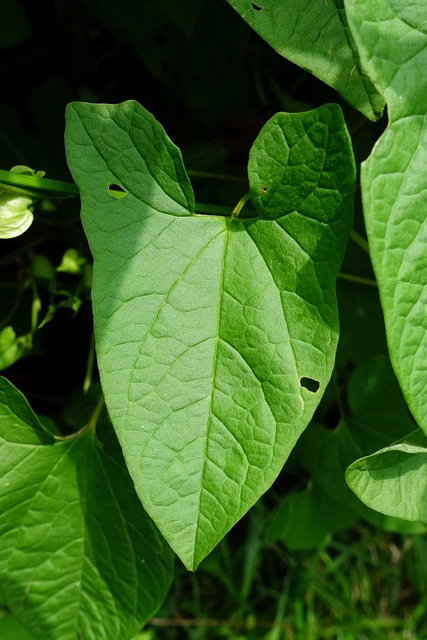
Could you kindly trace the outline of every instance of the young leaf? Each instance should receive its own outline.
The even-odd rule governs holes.
[[[261,0],[254,2],[247,0],[227,0],[245,21],[281,55],[305,69],[338,91],[344,99],[370,119],[375,120],[381,116],[384,105],[383,101],[368,78],[361,71],[357,50],[350,32],[342,0]]]
[[[372,509],[391,516],[414,521],[427,522],[427,439],[421,430],[417,429],[397,442],[371,455],[357,460],[347,468],[346,479],[349,486],[360,499]]]
[[[427,387],[425,383],[427,350],[426,298],[427,270],[426,236],[427,222],[427,171],[427,130],[425,125],[427,109],[427,35],[425,23],[420,22],[420,17],[425,14],[425,0],[415,0],[409,4],[403,0],[347,0],[346,4],[351,27],[360,51],[362,65],[387,101],[390,123],[368,159],[362,166],[361,175],[362,197],[371,256],[381,297],[391,361],[411,412],[421,428],[427,433]]]
[[[0,587],[2,599],[14,617],[36,637],[48,640],[76,640],[83,637],[87,640],[130,639],[160,605],[170,585],[173,571],[173,555],[141,507],[124,464],[120,463],[95,441],[90,428],[72,440],[59,440],[43,427],[22,395],[5,378],[0,378],[0,475],[2,490],[0,497]]]
[[[81,191],[83,224],[94,256],[93,305],[97,354],[107,405],[131,475],[144,506],[186,566],[192,570],[270,486],[314,412],[331,375],[338,335],[335,284],[352,221],[352,207],[355,172],[349,137],[338,105],[328,105],[304,114],[277,114],[262,130],[251,151],[249,163],[250,192],[258,217],[245,218],[194,215],[194,195],[178,149],[173,145],[158,122],[135,101],[119,105],[69,104],[67,111],[66,147],[69,166]],[[118,185],[128,194],[118,200],[108,191],[111,184]]]

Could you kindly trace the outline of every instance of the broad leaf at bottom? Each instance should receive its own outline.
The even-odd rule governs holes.
[[[140,505],[125,467],[94,439],[90,429],[70,440],[59,440],[43,427],[21,394],[5,378],[0,378],[0,585],[2,600],[16,619],[39,640],[129,640],[163,602],[173,576],[173,555]]]

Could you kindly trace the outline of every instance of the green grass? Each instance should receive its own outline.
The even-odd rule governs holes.
[[[310,552],[289,553],[283,546],[265,543],[263,539],[263,514],[260,506],[245,518],[238,529],[227,537],[210,557],[203,562],[196,574],[189,573],[176,561],[176,580],[163,606],[141,635],[144,640],[212,639],[247,640],[263,639],[268,640],[371,640],[382,639],[425,640],[427,636],[427,601],[425,597],[427,578],[427,539],[423,536],[401,537],[397,535],[376,531],[363,524],[353,527],[348,531],[324,542],[321,547]],[[242,536],[246,538],[245,543],[239,546]]]

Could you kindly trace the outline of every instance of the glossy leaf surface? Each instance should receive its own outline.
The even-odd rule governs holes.
[[[193,192],[179,152],[154,117],[132,100],[120,105],[71,104],[67,111],[66,147],[69,166],[82,194],[82,220],[94,257],[93,306],[97,354],[107,405],[137,491],[147,511],[187,567],[193,570],[272,483],[313,413],[331,375],[338,335],[335,283],[351,226],[354,183],[354,165],[348,135],[339,107],[331,104],[304,114],[278,114],[265,125],[251,150],[249,164],[250,194],[258,216],[246,218],[195,215]],[[117,198],[111,185],[118,185],[127,195]]]
[[[173,554],[141,507],[124,464],[94,440],[90,429],[71,440],[59,440],[44,428],[22,395],[5,378],[0,378],[0,484],[0,582],[1,598],[13,615],[34,637],[49,640],[92,640],[129,639],[158,608],[164,599],[173,575]]]

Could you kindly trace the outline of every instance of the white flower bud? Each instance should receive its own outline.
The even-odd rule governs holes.
[[[22,234],[31,226],[33,219],[33,214],[29,207],[32,203],[32,198],[27,196],[20,196],[5,192],[0,192],[0,239],[14,238]]]

